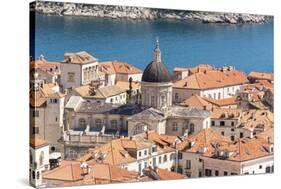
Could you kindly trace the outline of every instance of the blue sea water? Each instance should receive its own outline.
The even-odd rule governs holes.
[[[202,63],[207,63],[217,67],[225,65],[232,65],[241,70],[248,72],[252,70],[271,72],[273,71],[273,21],[263,24],[222,25],[220,24],[205,24],[196,22],[171,20],[159,20],[149,21],[141,20],[137,21],[131,20],[115,20],[89,17],[55,16],[37,15],[36,20],[35,47],[35,54],[37,58],[42,53],[47,60],[62,60],[64,52],[72,52],[85,50],[90,53],[101,61],[112,60],[116,60],[125,61],[142,69],[151,61],[156,37],[159,37],[163,61],[170,71],[175,67],[190,67]]]

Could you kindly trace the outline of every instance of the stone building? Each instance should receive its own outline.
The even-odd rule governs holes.
[[[61,93],[54,90],[53,89],[50,84],[45,84],[35,89],[31,89],[30,92],[30,134],[39,134],[42,138],[48,142],[50,147],[51,151],[61,151],[61,145],[58,141],[61,137],[63,126],[64,107],[64,103],[65,95]]]
[[[91,81],[96,81],[105,79],[101,76],[103,75],[99,73],[98,64],[98,60],[94,57],[88,53],[84,51],[80,51],[82,52],[69,53],[65,53],[64,55],[64,59],[61,63],[61,76],[60,83],[63,90],[73,87],[77,87],[91,83]]]
[[[83,99],[93,101],[101,101],[106,103],[119,104],[125,104],[127,101],[127,90],[119,87],[116,85],[102,87],[98,87],[94,86],[91,84],[87,85],[85,85],[69,90],[68,91],[68,98],[72,96],[81,96]]]
[[[232,141],[239,139],[248,138],[252,138],[256,135],[260,133],[266,132],[268,130],[272,129],[274,126],[273,118],[273,114],[268,110],[252,110],[230,109],[221,109],[217,108],[212,111],[211,116],[211,128],[218,132],[222,135],[228,137]]]
[[[141,81],[142,75],[142,70],[141,70],[134,66],[126,62],[116,61],[108,61],[104,62],[100,62],[99,65],[99,71],[105,74],[105,85],[107,86],[114,85],[119,81],[129,81],[130,77],[132,80],[132,81],[137,82]]]
[[[273,158],[273,145],[272,140],[264,139],[263,137],[257,136],[253,138],[248,138],[238,139],[234,141],[230,141],[227,137],[223,136],[214,130],[210,128],[209,129],[205,129],[194,135],[184,138],[182,142],[177,145],[178,153],[178,172],[185,174],[191,177],[203,177],[218,176],[241,175],[248,174],[271,173],[274,171]]]
[[[204,177],[218,176],[239,175],[257,174],[274,173],[274,163],[273,154],[274,148],[273,143],[260,137],[256,137],[251,139],[247,138],[238,140],[231,144],[218,145],[215,150],[213,154],[207,154],[201,157],[202,162],[204,162]]]

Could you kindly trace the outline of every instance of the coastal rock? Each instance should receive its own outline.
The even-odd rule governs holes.
[[[67,16],[89,16],[102,18],[121,19],[146,19],[150,20],[155,19],[165,19],[186,20],[190,20],[199,21],[205,23],[225,23],[232,24],[255,23],[263,23],[273,18],[270,16],[259,15],[245,14],[221,13],[192,11],[174,10],[170,10],[150,8],[138,7],[117,6],[95,5],[74,3],[52,2],[37,1],[35,7],[35,11],[41,14]]]

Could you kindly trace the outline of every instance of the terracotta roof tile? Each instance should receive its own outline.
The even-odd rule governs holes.
[[[203,99],[210,103],[215,105],[218,106],[222,106],[233,105],[238,103],[237,98],[236,96],[227,98],[219,99],[213,99],[205,97]]]
[[[129,82],[127,81],[118,81],[116,82],[116,86],[117,86],[122,89],[127,90],[129,90]],[[141,86],[140,82],[132,82],[132,90],[140,89],[141,87]]]
[[[177,144],[177,149],[184,152],[199,153],[206,155],[209,154],[214,154],[215,150],[215,146],[219,144],[219,145],[226,144],[230,143],[230,140],[226,137],[223,136],[219,133],[210,128],[206,129],[204,129],[197,133],[193,135],[191,135],[183,139],[183,142]]]
[[[205,98],[198,96],[200,95],[192,95],[192,96],[188,98],[182,102],[181,101],[180,105],[190,107],[205,109],[203,108],[206,107],[206,109],[211,109],[213,106],[213,104],[209,102],[210,101],[203,99]]]
[[[175,82],[173,86],[174,88],[178,88],[199,89],[207,89],[218,88],[226,86],[230,86],[235,85],[244,84],[248,82],[246,75],[242,72],[236,70],[224,71],[215,70],[211,70],[209,71],[196,73],[184,79]]]
[[[80,96],[88,98],[99,98],[101,99],[117,95],[121,94],[126,92],[126,89],[120,88],[119,86],[115,85],[102,87],[95,89],[95,95],[91,95],[90,92],[90,91],[92,87],[89,85],[83,85],[85,86],[81,86],[74,89]]]
[[[102,71],[108,74],[139,74],[143,71],[133,66],[132,65],[125,62],[115,61],[108,61],[106,62],[101,62],[100,61],[99,66],[101,70]]]
[[[218,150],[222,151],[226,151],[230,152],[230,156],[226,158],[226,160],[237,161],[241,162],[242,161],[246,161],[271,155],[274,153],[270,152],[270,148],[272,145],[268,143],[265,139],[256,137],[255,138],[249,139],[250,138],[240,139],[234,143],[218,146]]]

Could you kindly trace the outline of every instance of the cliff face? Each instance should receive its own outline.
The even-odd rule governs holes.
[[[74,16],[88,16],[105,18],[120,19],[159,19],[163,18],[166,19],[189,20],[199,21],[205,23],[227,23],[231,24],[248,23],[263,23],[272,18],[271,16],[259,15],[245,14],[223,13],[206,12],[194,11],[172,10],[150,8],[138,7],[117,6],[99,5],[95,5],[76,3],[52,2],[47,2],[37,1],[34,6],[35,11],[38,13],[50,15],[58,15],[63,16],[67,15]]]

